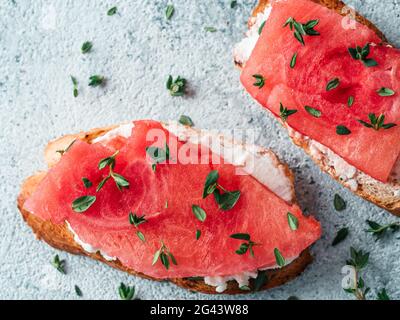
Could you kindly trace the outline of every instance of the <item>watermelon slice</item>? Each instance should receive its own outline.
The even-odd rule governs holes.
[[[299,207],[283,200],[250,175],[236,175],[236,167],[220,159],[218,164],[195,159],[205,152],[214,158],[219,157],[204,146],[200,147],[181,141],[158,122],[152,121],[135,121],[132,133],[115,157],[113,172],[123,176],[129,183],[129,187],[118,189],[112,178],[96,193],[96,186],[108,175],[109,167],[98,170],[99,161],[115,153],[115,140],[90,144],[77,140],[56,165],[52,167],[33,195],[24,204],[25,209],[39,217],[57,224],[67,223],[80,240],[107,255],[119,259],[124,266],[158,279],[198,276],[222,276],[276,266],[276,259],[274,251],[276,247],[288,262],[299,255],[320,237],[320,225],[314,218],[303,216]],[[240,197],[231,210],[221,210],[212,194],[203,199],[203,191],[206,179],[213,169],[219,173],[218,184],[227,190],[240,190]],[[154,162],[146,151],[147,147],[165,148],[166,140],[170,150],[169,159],[160,162],[153,168]],[[231,235],[246,232],[254,243],[254,258],[250,253],[240,254],[236,253],[244,240],[233,239]],[[76,198],[96,195],[96,200],[86,211],[79,213],[70,207]],[[180,163],[178,153],[187,149],[196,150],[190,157],[195,163]],[[160,259],[153,260],[160,247],[165,254],[171,253],[175,259],[170,257],[168,269]],[[192,211],[192,205],[200,206],[207,215],[202,223]],[[293,231],[288,222],[288,211],[298,220],[298,229]],[[144,216],[145,221],[136,226],[130,223],[130,211],[138,218]],[[82,182],[82,176],[93,182],[87,189]],[[164,139],[154,139],[164,135]]]
[[[281,114],[281,107],[298,111],[286,118],[287,125],[302,134],[326,146],[361,171],[382,182],[387,181],[400,152],[400,126],[397,126],[400,116],[400,51],[382,43],[380,39],[370,28],[354,21],[354,28],[350,28],[345,18],[334,11],[312,1],[306,0],[281,0],[271,2],[271,11],[255,47],[241,74],[241,82],[249,93],[263,106],[267,108],[278,118]],[[315,35],[304,35],[295,37],[296,29],[293,20],[302,28],[307,28],[307,22],[311,28],[309,33],[319,33]],[[370,127],[372,120],[384,114],[384,119],[378,131]],[[358,56],[353,50],[365,48],[364,56]],[[262,75],[262,84],[256,79]],[[348,51],[353,51],[354,58]]]

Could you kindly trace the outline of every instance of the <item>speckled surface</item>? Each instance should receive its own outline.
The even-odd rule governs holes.
[[[190,293],[167,283],[158,283],[129,276],[89,259],[58,252],[62,258],[67,260],[67,276],[60,275],[49,263],[56,252],[45,244],[35,240],[31,231],[23,222],[16,208],[16,199],[20,184],[25,177],[44,167],[43,148],[49,140],[64,134],[138,118],[176,119],[183,113],[191,116],[199,127],[212,128],[253,128],[259,133],[257,143],[271,148],[295,170],[298,199],[306,212],[313,212],[321,222],[324,230],[322,238],[312,249],[316,260],[301,277],[282,287],[266,292],[249,295],[237,295],[236,299],[285,299],[293,294],[302,299],[352,299],[341,288],[341,268],[349,254],[350,245],[371,251],[370,263],[364,272],[366,283],[373,289],[368,298],[375,298],[376,290],[385,287],[392,298],[400,298],[400,250],[399,233],[376,242],[373,237],[365,232],[367,218],[385,222],[400,220],[358,198],[321,173],[303,153],[289,142],[286,132],[247,95],[239,84],[239,72],[233,68],[231,52],[233,44],[241,38],[246,28],[246,22],[255,1],[239,0],[236,9],[229,8],[230,0],[184,1],[173,0],[176,10],[172,20],[166,21],[164,13],[167,1],[33,0],[2,0],[0,6],[0,100],[1,120],[0,143],[1,198],[0,205],[0,299],[75,299],[74,284],[79,285],[87,299],[118,299],[117,288],[121,281],[137,287],[138,296],[144,299],[212,299],[216,297]],[[400,46],[400,35],[398,31],[400,0],[360,0],[350,2],[383,30],[391,42]],[[188,78],[190,94],[183,98],[171,98],[165,88],[166,77],[170,73]],[[330,244],[337,230],[346,225],[350,230],[350,235],[346,241],[333,248]],[[89,88],[87,84],[90,74],[102,74],[108,78],[105,88]],[[335,191],[347,201],[347,209],[339,214],[334,210],[332,201]],[[93,51],[87,55],[80,54],[80,46],[86,39],[94,43]],[[69,74],[78,78],[80,95],[74,100]],[[106,10],[117,4],[119,14],[112,17],[106,16]],[[204,32],[205,26],[214,26],[218,31],[214,33]]]

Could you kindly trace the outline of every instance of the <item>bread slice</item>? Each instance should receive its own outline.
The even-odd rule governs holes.
[[[140,277],[157,281],[159,280],[125,267],[119,260],[110,261],[106,260],[100,253],[88,253],[74,240],[74,236],[69,230],[66,224],[58,225],[54,224],[49,221],[45,221],[37,217],[23,208],[26,200],[34,191],[47,172],[39,172],[28,178],[23,184],[17,201],[19,209],[25,221],[32,229],[38,239],[43,240],[53,247],[57,249],[66,251],[70,253],[87,256],[107,264],[110,266]],[[303,272],[307,265],[312,262],[312,257],[308,248],[301,253],[299,257],[285,267],[278,269],[271,269],[266,271],[268,280],[262,288],[262,290],[274,287],[279,286],[293,279]],[[66,149],[76,138],[84,141],[90,143],[96,138],[101,136],[117,126],[111,126],[109,127],[94,129],[87,132],[71,135],[66,135],[49,143],[45,150],[45,159],[49,167],[53,166],[60,160],[61,156],[57,151]],[[215,287],[206,284],[203,279],[183,278],[176,278],[167,280],[183,288],[193,291],[211,294],[217,294]],[[222,293],[229,294],[248,293],[252,291],[245,291],[240,289],[235,281],[229,281],[227,289]],[[286,165],[281,164],[285,166],[285,172],[292,182],[293,180],[292,173]],[[254,290],[254,281],[250,280],[250,288]]]
[[[374,179],[361,171],[356,170],[357,184],[356,186],[343,178],[332,163],[332,156],[340,158],[341,163],[350,166],[345,160],[336,155],[330,150],[327,152],[316,152],[315,147],[315,143],[309,138],[300,134],[291,128],[285,123],[279,120],[284,127],[288,130],[290,137],[295,144],[303,149],[322,170],[330,175],[340,183],[361,197],[373,203],[395,215],[400,216],[400,185],[398,181],[386,183],[383,183]],[[349,13],[344,2],[337,0],[310,0],[324,6],[344,16]],[[355,19],[360,23],[366,26],[372,30],[382,39],[382,43],[389,45],[384,35],[374,24],[355,11]],[[262,13],[270,4],[270,0],[259,0],[258,4],[254,10],[248,24],[249,28],[254,24],[254,20],[258,13]],[[244,64],[235,60],[235,64],[241,69]]]

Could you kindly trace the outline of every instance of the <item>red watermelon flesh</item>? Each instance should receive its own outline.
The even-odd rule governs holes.
[[[254,50],[241,75],[241,81],[246,89],[258,102],[278,116],[281,102],[287,109],[298,109],[297,113],[288,117],[287,122],[290,127],[328,147],[358,169],[383,182],[387,180],[400,153],[400,126],[385,130],[381,129],[377,131],[362,125],[357,120],[369,121],[368,114],[385,115],[385,123],[397,123],[400,118],[400,51],[385,45],[378,45],[381,41],[375,33],[365,26],[355,22],[355,29],[346,29],[342,27],[343,17],[332,10],[308,0],[283,0],[272,2],[272,10]],[[314,29],[319,32],[320,36],[304,36],[305,46],[295,39],[293,30],[283,26],[289,17],[293,17],[297,22],[304,23],[318,18],[319,22]],[[369,58],[376,60],[379,66],[367,67],[359,60],[354,60],[348,52],[348,48],[362,47],[371,42]],[[382,87],[389,88],[396,92],[394,96],[382,97],[376,92]],[[325,90],[328,82],[336,77],[341,81],[339,87],[330,91]],[[265,85],[261,88],[254,86],[254,74],[261,74],[265,79]],[[352,132],[348,135],[338,135],[335,128],[339,125],[344,125]],[[320,111],[322,115],[318,118],[312,116],[303,107],[309,106]],[[289,66],[294,53],[297,53],[297,62],[293,69]],[[347,103],[350,96],[354,96],[354,103],[350,108]]]
[[[206,164],[158,164],[154,173],[144,149],[154,143],[146,140],[150,131],[155,129],[165,132],[170,145],[176,144],[177,151],[188,146],[153,121],[136,121],[132,134],[116,158],[115,172],[124,176],[130,183],[129,189],[118,190],[111,180],[99,192],[95,192],[96,185],[107,172],[99,172],[97,165],[100,159],[108,156],[115,151],[99,144],[89,144],[78,141],[71,148],[50,171],[34,193],[24,205],[27,210],[44,219],[59,223],[67,221],[82,241],[91,245],[109,256],[116,257],[127,267],[156,278],[178,278],[194,276],[225,276],[275,265],[274,248],[278,248],[284,257],[288,259],[296,257],[319,238],[321,231],[319,223],[313,218],[303,216],[298,206],[288,204],[251,176],[235,175],[235,167],[229,164],[214,165],[210,162]],[[228,211],[220,211],[212,195],[202,200],[205,179],[211,170],[219,170],[219,183],[228,190],[241,190],[241,196],[235,207]],[[234,253],[243,241],[230,238],[233,233],[249,233],[253,242],[259,243],[254,249],[254,258],[248,254],[240,255]],[[162,240],[178,262],[167,270],[159,261],[152,267],[153,254],[161,247]],[[73,212],[70,205],[74,199],[87,194],[97,195],[97,201],[84,213]],[[129,211],[145,216],[148,221],[136,228],[128,222]],[[193,203],[200,206],[208,213],[205,222],[198,221],[191,210]],[[287,212],[291,212],[299,220],[299,228],[294,232],[288,225]],[[81,182],[81,177],[87,177],[95,184],[87,190]],[[140,230],[146,237],[145,244],[137,237],[136,230]],[[201,230],[201,238],[196,240],[196,229]]]

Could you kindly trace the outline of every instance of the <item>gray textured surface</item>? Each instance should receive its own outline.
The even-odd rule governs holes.
[[[26,177],[44,166],[42,151],[47,141],[63,134],[138,118],[175,119],[182,113],[190,115],[198,126],[210,128],[253,127],[261,132],[257,142],[276,151],[296,172],[297,192],[302,206],[308,212],[314,212],[322,224],[324,231],[322,239],[312,248],[316,260],[301,277],[283,287],[266,292],[235,298],[270,299],[285,299],[292,294],[304,299],[342,299],[351,298],[340,289],[341,276],[340,271],[348,255],[350,245],[370,250],[371,262],[365,271],[366,282],[373,288],[370,297],[374,297],[377,288],[386,287],[391,296],[400,298],[400,244],[394,235],[376,243],[371,235],[365,233],[365,219],[369,218],[383,222],[397,220],[393,216],[356,197],[320,172],[304,154],[290,143],[283,129],[245,94],[239,83],[239,72],[233,68],[231,53],[233,44],[241,38],[246,28],[246,20],[255,1],[240,0],[237,9],[230,9],[228,0],[210,1],[174,1],[176,11],[171,21],[166,21],[163,15],[167,1],[128,1],[2,0],[0,4],[0,98],[1,122],[0,145],[1,194],[0,207],[0,298],[22,298],[47,299],[75,298],[74,285],[78,283],[87,299],[117,299],[117,287],[120,281],[136,285],[140,297],[145,299],[164,298],[188,298],[201,299],[214,297],[191,293],[167,283],[157,283],[132,277],[86,258],[59,253],[68,263],[68,275],[62,276],[50,266],[49,262],[56,252],[45,244],[35,240],[30,229],[23,223],[15,204],[20,183]],[[352,0],[357,9],[377,24],[396,45],[400,45],[400,36],[398,31],[400,0]],[[165,80],[169,73],[187,77],[191,94],[184,98],[171,98],[165,89]],[[351,234],[348,240],[334,248],[329,245],[340,226],[349,226]],[[104,74],[109,79],[105,88],[87,88],[87,78],[94,73]],[[348,209],[341,213],[334,212],[332,200],[334,192],[341,194],[348,202]],[[80,95],[77,99],[73,98],[69,74],[78,77]],[[86,39],[94,42],[93,52],[84,56],[80,53],[80,46]],[[108,18],[106,10],[117,4],[120,14]],[[215,33],[204,32],[204,26],[214,26],[219,30]]]

